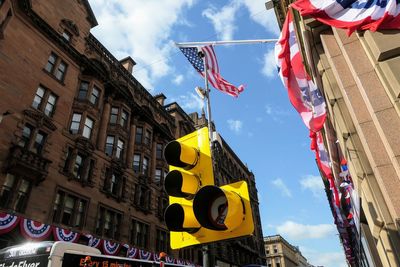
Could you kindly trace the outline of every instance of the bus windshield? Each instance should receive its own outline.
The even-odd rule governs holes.
[[[39,243],[28,243],[21,245],[9,247],[0,250],[0,267],[38,267],[47,266],[48,260],[52,246],[54,242],[41,242]]]

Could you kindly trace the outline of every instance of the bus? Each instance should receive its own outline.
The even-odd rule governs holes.
[[[8,247],[0,250],[0,267],[147,267],[160,266],[160,262],[127,258],[121,257],[102,255],[98,249],[84,245],[60,241],[55,242],[51,241],[42,241],[44,242],[29,243]],[[162,263],[162,266],[185,266],[182,265],[167,263]]]

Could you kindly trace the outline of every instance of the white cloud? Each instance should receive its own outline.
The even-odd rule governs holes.
[[[349,266],[346,263],[345,256],[343,252],[323,252],[301,246],[300,250],[305,257],[306,257],[308,262],[313,265],[315,266],[336,267],[345,267]]]
[[[238,0],[241,2],[246,6],[249,11],[252,20],[264,27],[266,31],[272,33],[277,37],[278,37],[280,32],[275,14],[273,9],[271,10],[265,10],[265,0]]]
[[[263,67],[261,71],[261,73],[265,76],[269,78],[277,77],[278,75],[277,67],[276,65],[274,51],[273,49],[269,49],[264,55],[263,59],[264,59],[263,63]]]
[[[114,0],[110,1],[102,0],[89,0],[96,17],[99,25],[92,30],[93,34],[97,37],[114,56],[119,59],[130,55],[138,64],[134,67],[133,72],[134,76],[147,88],[152,88],[153,81],[170,73],[172,64],[165,60],[175,48],[169,38],[170,37],[173,26],[187,23],[183,15],[184,9],[192,6],[195,0],[181,0],[167,1],[149,0],[145,1],[139,0]]]
[[[288,197],[292,197],[292,194],[288,187],[286,185],[281,178],[278,178],[274,180],[273,179],[272,184],[275,186],[279,189],[281,190],[282,195]]]
[[[319,176],[309,175],[300,180],[300,184],[303,190],[309,190],[312,192],[313,196],[319,198],[323,196],[324,194],[324,186],[322,180],[323,179]]]
[[[235,15],[238,10],[240,6],[237,1],[233,1],[221,8],[212,7],[205,9],[202,13],[203,16],[210,20],[213,25],[214,29],[217,33],[219,39],[224,40],[231,40],[236,29],[235,22]]]
[[[335,226],[333,224],[329,224],[309,225],[301,224],[291,221],[287,221],[281,225],[276,227],[276,231],[280,234],[291,239],[299,240],[304,239],[318,239],[327,237],[335,234],[336,230]]]
[[[173,80],[173,83],[177,85],[183,84],[182,83],[184,79],[184,76],[180,74],[178,76],[177,74]]]
[[[241,131],[243,124],[243,122],[239,120],[228,119],[230,120],[227,121],[230,129],[237,133],[239,133]]]
[[[189,93],[186,95],[182,95],[180,96],[176,99],[172,99],[172,101],[176,101],[186,112],[195,111],[201,111],[201,110],[204,106],[204,102],[200,97],[193,93]]]

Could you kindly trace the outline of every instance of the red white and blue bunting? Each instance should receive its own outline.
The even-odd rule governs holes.
[[[9,232],[14,229],[17,225],[20,219],[18,216],[5,213],[0,212],[0,234],[4,234]]]
[[[174,263],[175,261],[175,259],[169,256],[166,257],[166,262],[169,263]]]
[[[57,241],[61,241],[70,242],[74,243],[77,242],[80,236],[80,234],[69,230],[57,227],[54,227],[53,231],[54,239]]]
[[[0,212],[0,235],[6,234],[14,229],[19,224],[21,235],[27,239],[37,241],[48,240],[52,232],[55,241],[77,242],[82,234],[70,230],[55,226],[49,225],[33,220],[2,212]],[[126,257],[131,258],[138,258],[144,260],[150,260],[159,261],[159,254],[150,252],[145,250],[132,247],[128,244],[121,244],[97,238],[90,234],[83,234],[88,240],[88,246],[98,248],[102,248],[104,254],[109,255],[117,255],[121,248],[124,247],[127,249]],[[167,263],[177,263],[183,265],[194,265],[187,261],[181,259],[177,260],[167,255],[166,260]]]
[[[38,241],[44,240],[45,239],[51,234],[52,226],[28,219],[23,218],[20,224],[20,226],[21,234],[27,239]]]
[[[118,243],[106,240],[103,240],[103,250],[104,254],[109,255],[115,255],[119,252],[121,245]]]
[[[101,245],[103,240],[95,237],[89,234],[84,235],[88,238],[88,246],[96,248],[100,248]]]
[[[150,258],[152,253],[141,249],[139,251],[140,259],[147,260],[151,259]]]
[[[137,258],[138,254],[138,249],[134,247],[130,247],[127,251],[126,257],[134,259]]]

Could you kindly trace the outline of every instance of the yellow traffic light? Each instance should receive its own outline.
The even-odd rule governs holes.
[[[195,194],[199,191],[202,186],[214,184],[214,180],[211,156],[210,144],[208,134],[208,128],[205,127],[201,129],[168,143],[164,150],[164,155],[167,162],[170,166],[170,171],[165,178],[164,183],[165,190],[169,196],[170,203],[165,212],[165,221],[171,236],[171,247],[175,249],[196,244],[197,233],[200,231],[201,226],[195,217],[193,209],[193,201]]]
[[[166,191],[169,196],[170,203],[165,212],[165,221],[170,232],[171,248],[175,249],[193,245],[206,243],[253,234],[254,226],[247,183],[243,181],[230,184],[219,187],[214,186],[213,166],[211,156],[210,144],[208,136],[208,128],[205,127],[190,134],[167,144],[164,151],[165,158],[170,167],[170,171],[165,178],[164,185]]]

